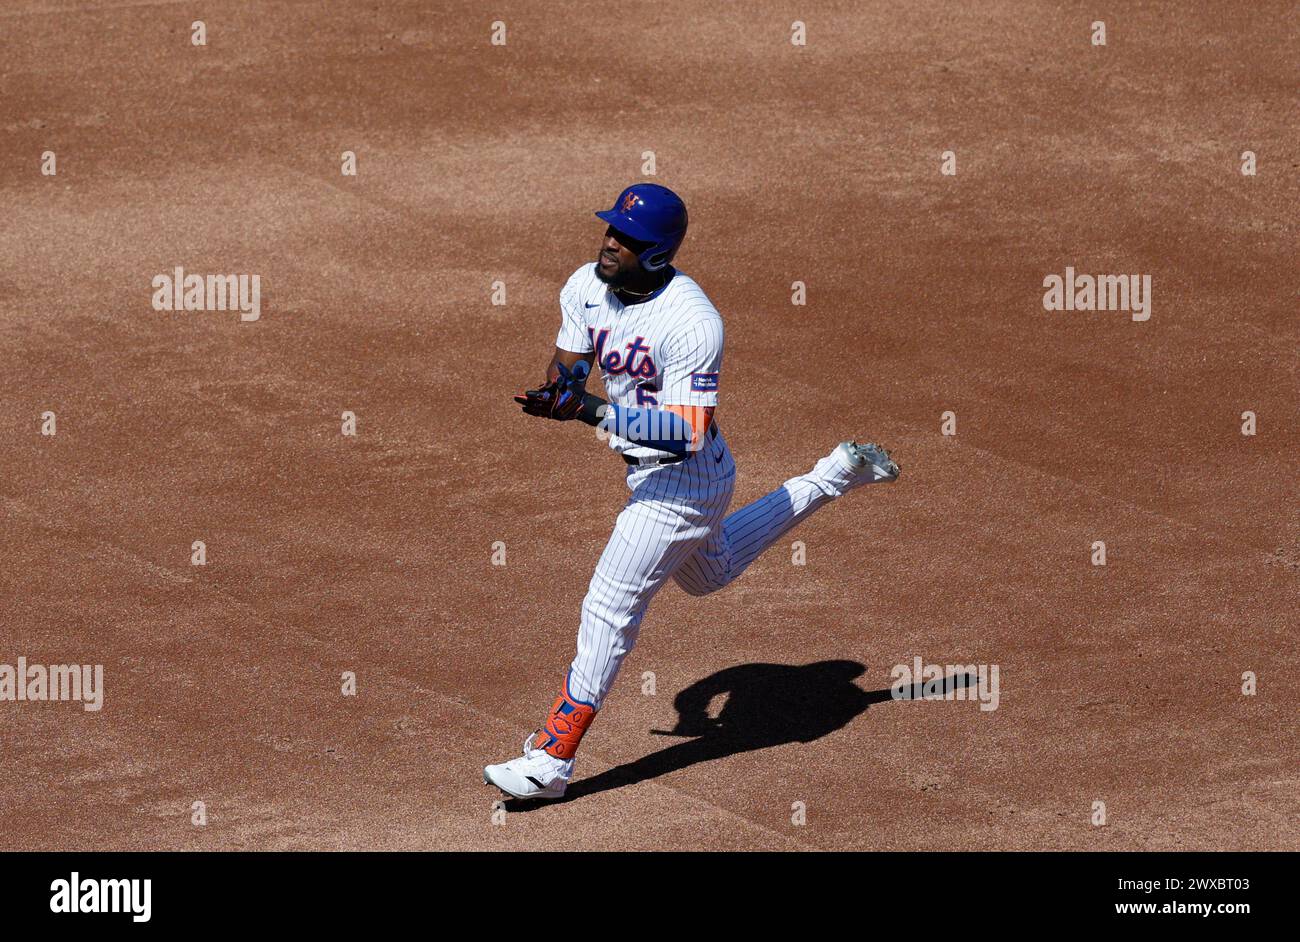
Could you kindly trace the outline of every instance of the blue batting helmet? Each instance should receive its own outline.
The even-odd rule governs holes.
[[[643,268],[653,272],[662,269],[672,260],[685,236],[688,222],[687,211],[683,201],[668,188],[653,183],[638,183],[624,189],[609,211],[596,211],[595,215],[619,231],[650,245],[638,257]]]

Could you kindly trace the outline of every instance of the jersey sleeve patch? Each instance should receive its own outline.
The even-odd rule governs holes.
[[[719,374],[715,372],[711,373],[697,372],[691,374],[691,390],[697,392],[709,392],[718,390]]]

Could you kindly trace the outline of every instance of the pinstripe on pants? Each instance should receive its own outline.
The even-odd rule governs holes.
[[[703,595],[721,588],[737,577],[764,550],[805,517],[842,492],[843,472],[831,458],[823,458],[811,472],[790,479],[775,491],[726,516],[735,481],[735,464],[721,432],[684,463],[660,466],[629,467],[627,483],[632,492],[593,574],[583,605],[576,656],[571,665],[570,683],[573,695],[600,708],[624,659],[635,643],[644,614],[655,593],[671,576],[690,595]]]

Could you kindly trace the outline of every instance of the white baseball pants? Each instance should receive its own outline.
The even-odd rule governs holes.
[[[699,596],[719,590],[740,575],[751,562],[801,520],[849,488],[854,477],[833,454],[821,459],[811,472],[789,479],[773,492],[726,516],[735,481],[735,463],[720,430],[693,457],[672,465],[628,466],[627,482],[632,493],[599,560],[582,607],[576,655],[571,665],[570,688],[573,696],[600,708],[613,683],[623,660],[635,644],[643,616],[654,595],[671,576],[689,594]]]

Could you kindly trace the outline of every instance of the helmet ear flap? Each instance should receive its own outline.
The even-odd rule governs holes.
[[[684,231],[669,237],[667,241],[662,242],[649,248],[638,257],[642,267],[649,271],[659,271],[667,266],[679,247],[684,236]]]
[[[667,258],[671,251],[670,249],[663,249],[658,251],[652,250],[642,255],[640,259],[642,267],[649,271],[657,271],[665,267],[667,263]]]

